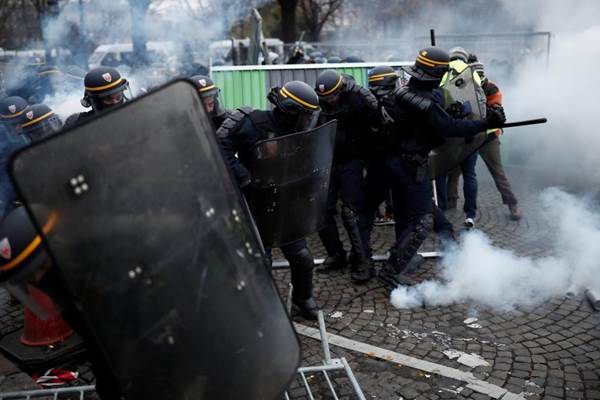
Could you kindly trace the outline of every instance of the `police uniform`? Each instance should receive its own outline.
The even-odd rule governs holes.
[[[365,282],[371,279],[373,271],[364,234],[364,160],[367,155],[365,149],[369,142],[373,141],[372,130],[377,121],[377,100],[369,91],[356,83],[353,77],[328,69],[319,75],[316,82],[316,91],[319,96],[322,108],[320,121],[324,123],[336,119],[338,124],[332,169],[327,202],[327,215],[324,228],[318,233],[329,256],[318,270],[323,271],[346,266],[346,254],[340,239],[335,218],[338,199],[342,201],[342,220],[352,246],[352,268],[351,279],[356,282]]]
[[[11,155],[27,144],[27,139],[18,132],[20,121],[28,105],[23,98],[16,96],[4,98],[0,100],[0,216],[4,216],[14,208],[17,197],[16,192],[8,174],[8,165]]]
[[[225,158],[241,188],[246,188],[250,183],[252,178],[249,171],[253,161],[252,147],[259,141],[289,134],[310,128],[310,126],[299,126],[297,117],[285,111],[287,107],[296,108],[308,107],[308,111],[318,111],[319,107],[316,95],[310,87],[302,82],[292,81],[280,88],[273,89],[268,98],[276,107],[270,111],[253,110],[246,108],[235,110],[217,131],[217,137]],[[290,265],[293,290],[292,300],[294,305],[298,307],[304,316],[311,319],[316,319],[318,308],[312,293],[312,280],[314,264],[313,257],[304,238],[282,246],[281,250]],[[267,254],[270,259],[270,249],[267,249]],[[295,105],[296,100],[304,104]]]
[[[401,281],[400,275],[405,271],[410,261],[431,230],[434,222],[432,196],[432,186],[428,176],[428,156],[430,151],[444,143],[446,137],[469,137],[504,122],[504,117],[498,113],[490,113],[486,120],[458,120],[450,117],[444,109],[443,93],[438,87],[442,76],[448,70],[449,56],[445,51],[432,47],[420,51],[413,67],[408,71],[412,77],[406,86],[394,90],[383,102],[381,111],[383,120],[386,124],[396,126],[402,131],[402,135],[395,135],[390,144],[393,154],[386,158],[386,165],[391,174],[393,197],[397,208],[405,211],[400,224],[403,228],[395,243],[396,253],[390,263],[385,266],[380,276],[385,282],[395,286]]]

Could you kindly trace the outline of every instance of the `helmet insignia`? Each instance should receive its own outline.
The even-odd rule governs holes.
[[[318,86],[320,92],[324,92],[325,90],[325,85],[323,84],[319,84],[319,88]]]
[[[26,117],[30,120],[32,120],[34,115],[33,111],[30,111],[26,113]]]
[[[12,104],[14,105],[10,105],[9,104],[8,109],[11,113],[15,113],[16,111],[16,105]]]
[[[424,51],[421,52],[422,57],[423,56],[425,56],[429,53],[428,52],[424,50]]]
[[[1,256],[5,259],[10,260],[11,258],[12,253],[10,244],[8,240],[8,238],[3,238],[0,242],[0,256]]]
[[[112,75],[111,77],[110,73],[106,73],[102,75],[103,79],[107,82],[112,82]]]
[[[201,86],[205,87],[206,85],[206,80],[204,79],[199,79],[199,81],[198,81]]]

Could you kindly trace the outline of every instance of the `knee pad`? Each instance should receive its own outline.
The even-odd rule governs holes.
[[[356,210],[352,206],[347,204],[343,204],[342,207],[342,218],[344,221],[353,222],[357,220],[358,220],[358,214]]]

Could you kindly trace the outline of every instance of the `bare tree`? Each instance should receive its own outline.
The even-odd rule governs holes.
[[[150,0],[128,0],[130,8],[131,18],[131,28],[133,52],[134,67],[140,67],[146,65],[148,62],[148,58],[146,46],[147,37],[146,34],[145,24],[147,12],[150,4]]]
[[[277,0],[280,6],[281,14],[281,28],[282,40],[286,43],[292,43],[297,40],[296,29],[296,12],[298,4],[298,0]]]
[[[332,18],[341,7],[344,2],[343,0],[300,0],[300,8],[302,12],[302,26],[307,33],[309,41],[319,41],[322,30],[326,23],[332,19]]]

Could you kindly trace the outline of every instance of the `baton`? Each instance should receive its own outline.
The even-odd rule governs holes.
[[[537,118],[539,119],[526,120],[514,122],[506,123],[500,126],[499,128],[506,128],[522,126],[538,124],[542,124],[547,122],[547,118]]]
[[[432,46],[436,46],[435,34],[435,30],[434,29],[430,29],[430,36],[431,44]]]

